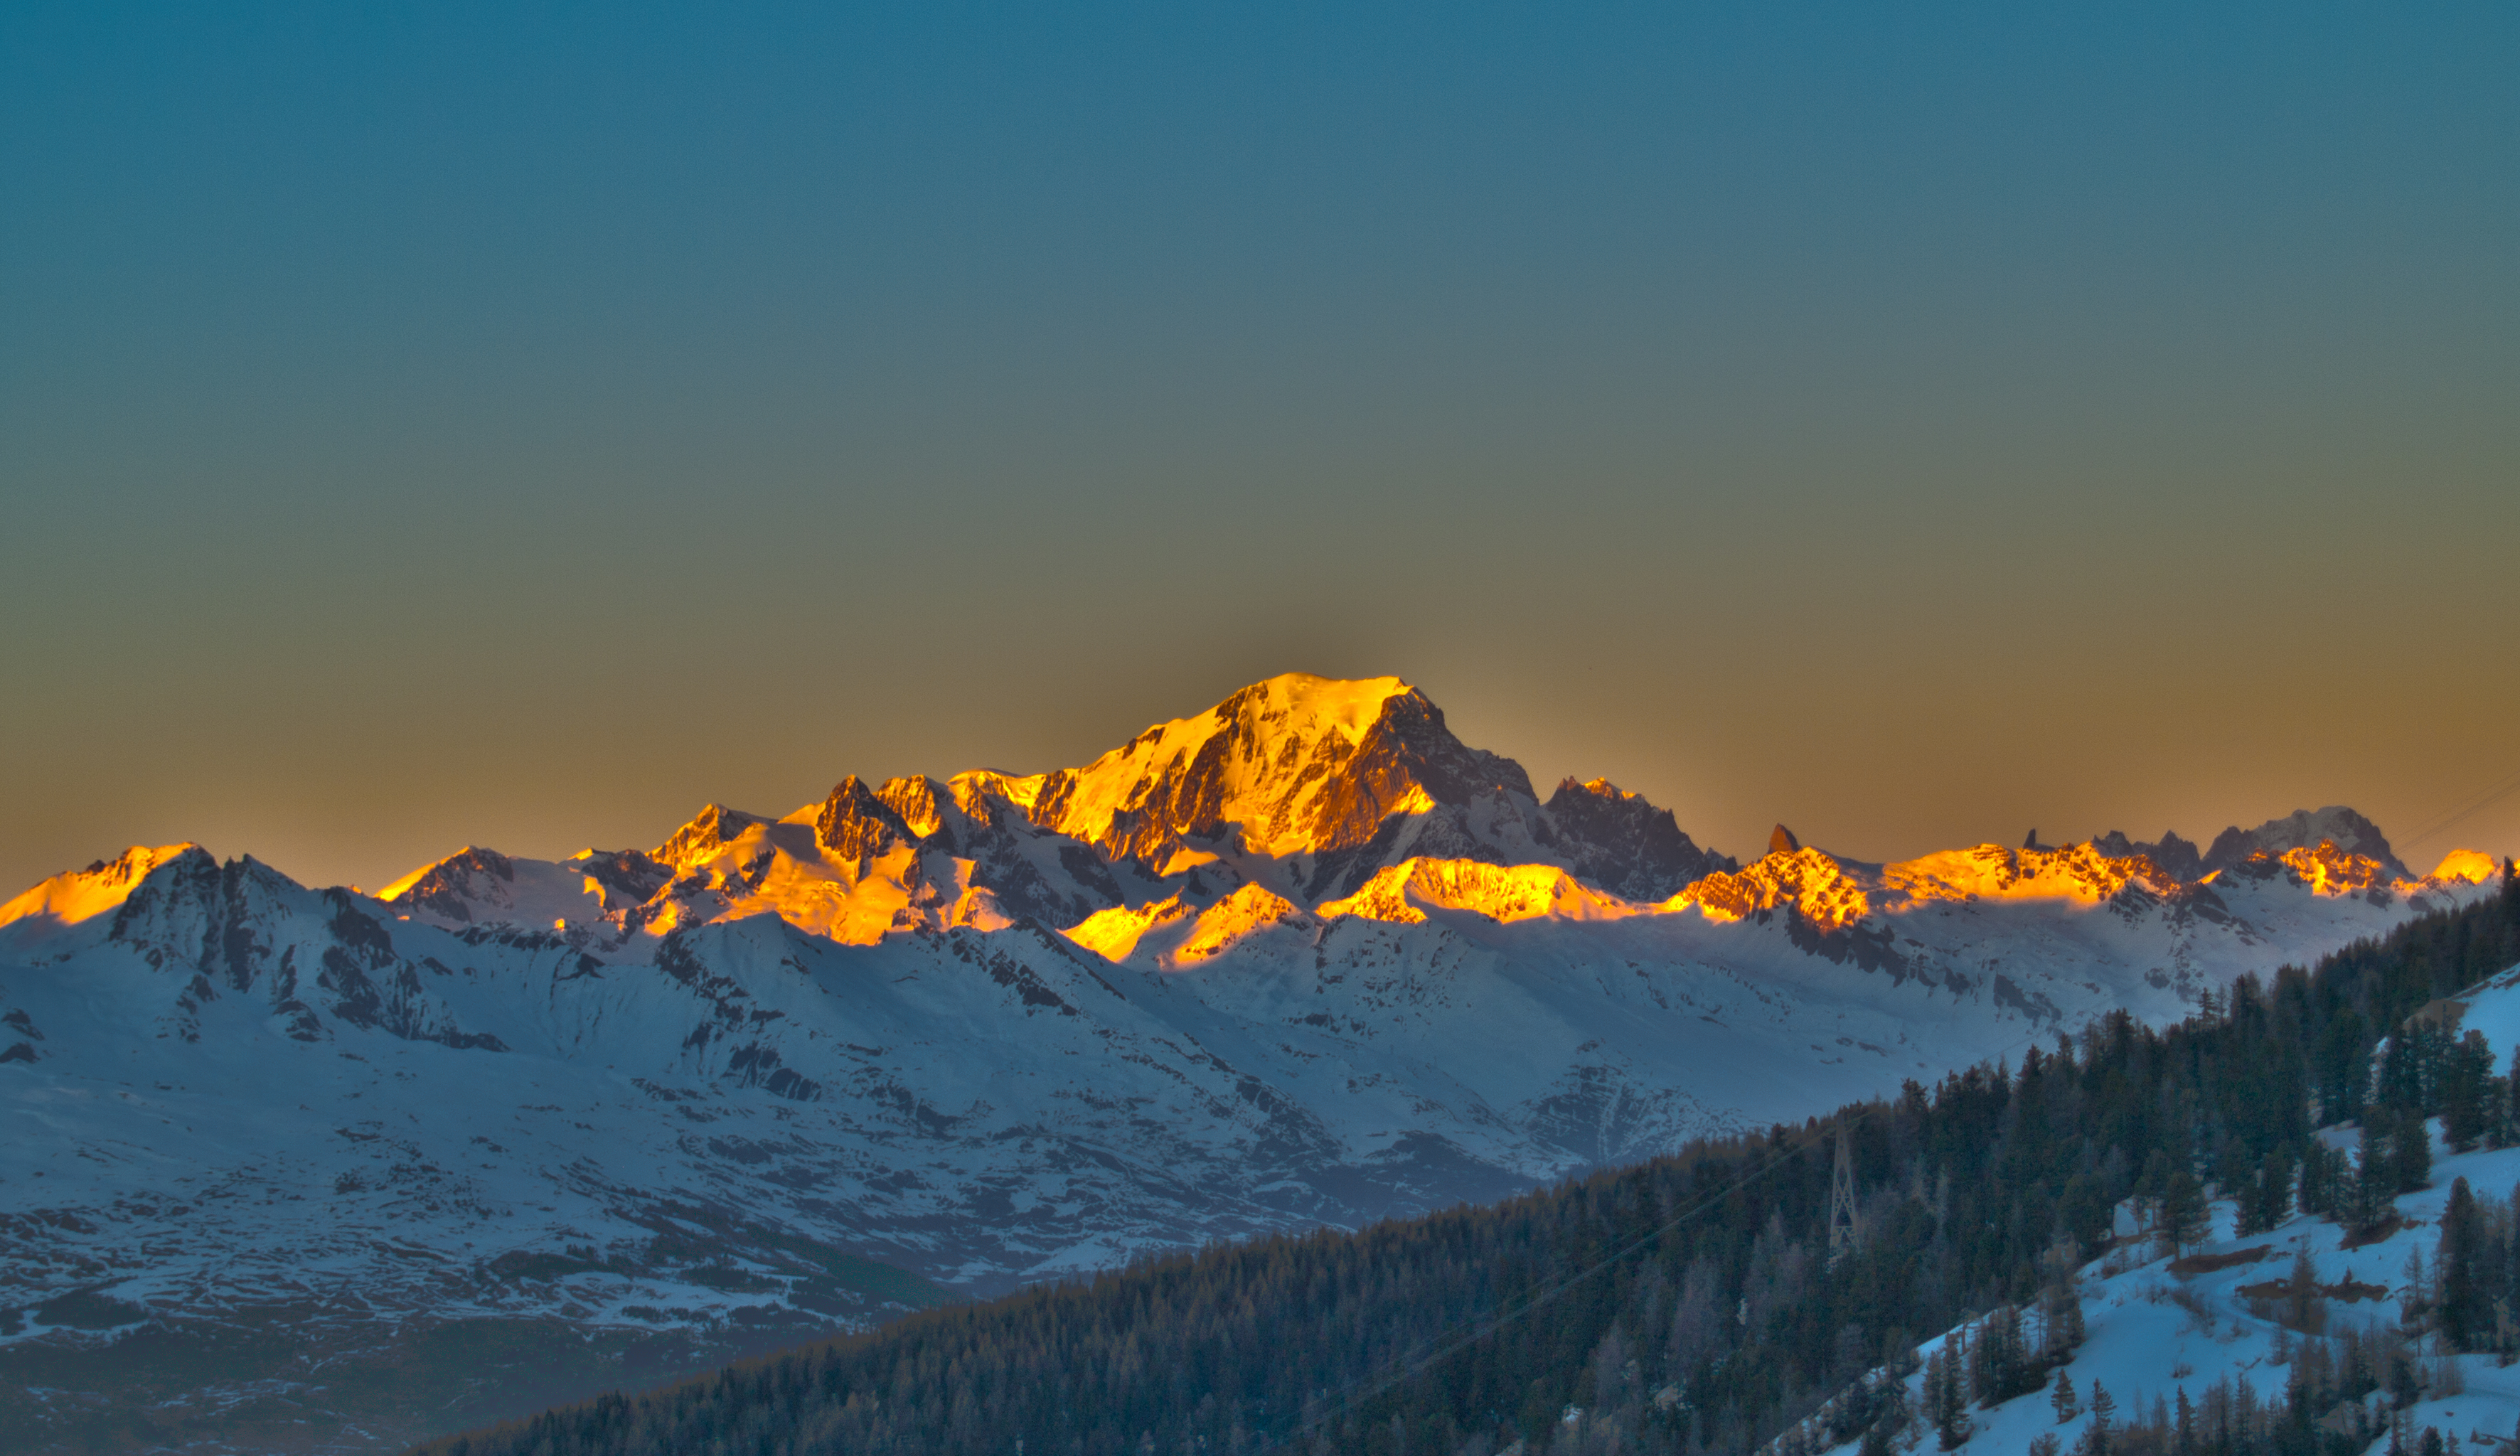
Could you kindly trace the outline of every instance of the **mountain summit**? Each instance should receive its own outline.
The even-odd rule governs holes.
[[[1543,804],[1514,761],[1462,744],[1428,697],[1403,682],[1285,676],[1148,730],[1079,769],[840,780],[826,797],[775,817],[711,804],[653,845],[538,860],[472,846],[369,895],[300,886],[261,863],[173,844],[60,875],[0,906],[0,1109],[24,1135],[0,1141],[0,1182],[15,1198],[0,1273],[0,1342],[41,1345],[51,1389],[113,1368],[115,1332],[148,1320],[200,1370],[238,1329],[294,1331],[159,1409],[223,1410],[257,1381],[312,1401],[365,1360],[404,1377],[431,1330],[502,1331],[503,1347],[592,1350],[588,1389],[623,1383],[628,1351],[679,1369],[874,1321],[911,1304],[1106,1267],[1148,1251],[1424,1212],[1812,1114],[2112,1013],[2176,1021],[2234,983],[2498,890],[2504,867],[2460,854],[2421,880],[2391,873],[2369,821],[2333,809],[2218,837],[2211,873],[2184,840],[1954,849],[1888,865],[1839,859],[1778,827],[1748,865],[1697,846],[1668,812],[1601,778],[1561,780]]]
[[[1009,784],[1034,821],[1122,857],[1157,865],[1190,841],[1279,859],[1350,850],[1369,842],[1389,815],[1466,805],[1500,793],[1534,798],[1528,774],[1510,759],[1466,747],[1447,728],[1442,712],[1422,692],[1394,677],[1345,682],[1290,673],[1242,688],[1201,715],[1157,725],[1080,770],[1062,770]]]

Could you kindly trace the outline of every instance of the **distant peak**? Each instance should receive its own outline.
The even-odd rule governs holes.
[[[824,848],[843,860],[863,861],[881,855],[895,845],[919,839],[894,807],[851,773],[832,790],[816,820],[816,839]]]
[[[1552,805],[1561,799],[1579,795],[1588,795],[1596,799],[1615,802],[1639,799],[1641,795],[1621,789],[1605,776],[1580,781],[1570,773],[1560,781],[1551,801]]]
[[[1352,744],[1384,716],[1385,705],[1394,697],[1423,697],[1415,687],[1395,676],[1354,680],[1330,679],[1303,673],[1288,673],[1255,683],[1223,699],[1205,715],[1224,727],[1242,722],[1265,728],[1282,726],[1299,730],[1308,724],[1333,729]]]
[[[468,846],[454,854],[423,865],[385,885],[374,898],[385,902],[393,902],[411,893],[425,881],[440,881],[459,876],[468,871],[479,871],[504,881],[513,881],[515,873],[512,861],[499,853],[474,846]]]
[[[1801,845],[1795,834],[1781,823],[1777,823],[1772,831],[1768,848],[1770,854],[1791,854],[1799,852]]]
[[[2453,849],[2447,854],[2427,878],[2439,881],[2454,881],[2472,884],[2484,884],[2500,874],[2503,869],[2491,855],[2467,849]]]
[[[2251,831],[2232,826],[2217,836],[2202,858],[2203,868],[2210,871],[2236,865],[2257,853],[2278,858],[2291,850],[2316,850],[2324,842],[2332,842],[2340,852],[2372,860],[2394,878],[2413,878],[2375,823],[2348,806],[2330,805],[2316,811],[2298,810],[2289,816],[2269,820]]]
[[[2197,846],[2172,831],[2165,831],[2157,842],[2133,841],[2122,831],[2113,829],[2088,843],[2094,851],[2106,858],[2122,860],[2139,858],[2149,860],[2159,869],[2182,882],[2195,881],[2203,874],[2202,858]]]
[[[1293,672],[1245,686],[1199,715],[1157,724],[1082,768],[1043,774],[1025,810],[1033,823],[1087,841],[1111,856],[1161,866],[1185,841],[1226,845],[1272,857],[1342,851],[1369,842],[1388,816],[1419,813],[1503,792],[1532,798],[1528,776],[1512,761],[1462,746],[1447,728],[1440,709],[1398,677],[1339,680]]]
[[[98,860],[83,869],[68,871],[50,877],[0,905],[0,927],[23,920],[47,921],[67,927],[117,908],[146,878],[170,863],[196,859],[205,865],[215,864],[208,853],[193,841],[158,847],[134,846],[111,860]]]
[[[655,860],[683,867],[710,857],[754,825],[770,822],[762,817],[710,803],[651,855]]]

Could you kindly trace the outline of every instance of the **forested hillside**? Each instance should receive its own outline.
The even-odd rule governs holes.
[[[1929,1335],[1990,1310],[2013,1336],[1979,1346],[1967,1387],[2033,1390],[2074,1336],[2068,1269],[2107,1238],[2120,1201],[2140,1196],[2192,1233],[2212,1181],[2259,1227],[2300,1210],[2362,1224],[2388,1219],[2388,1199],[2429,1179],[2428,1116],[2439,1116],[2453,1142],[2494,1144],[2513,1137],[2511,1081],[2416,1011],[2520,961],[2520,889],[2506,863],[2500,894],[2261,983],[2247,978],[2182,1024],[2155,1032],[2117,1012],[2049,1046],[1816,1122],[1603,1173],[1512,1202],[1347,1233],[1268,1239],[910,1318],[873,1334],[788,1353],[648,1395],[607,1398],[427,1448],[442,1456],[981,1451],[1094,1455],[1161,1450],[1455,1453],[1544,1448],[1569,1406],[1584,1407],[1587,1450],[1745,1451],[1823,1408],[1827,1435],[1883,1444],[1901,1399],[1859,1383]],[[2361,1444],[2314,1423],[2355,1382],[2347,1378],[2257,1415],[2222,1450],[2361,1450]],[[1856,1245],[1832,1265],[1825,1242],[1834,1133],[1850,1140],[1862,1212]],[[2367,1131],[2359,1160],[2320,1150],[2314,1127],[2358,1119]],[[2507,1223],[2469,1218],[2457,1237],[2509,1239]],[[2480,1296],[2461,1292],[2458,1319],[2474,1323]]]

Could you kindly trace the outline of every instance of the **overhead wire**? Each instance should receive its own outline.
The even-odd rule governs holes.
[[[1832,1133],[1861,1125],[1880,1105],[1875,1101],[1830,1121],[1793,1146],[1780,1151],[1719,1193],[1696,1202],[1651,1231],[1555,1282],[1509,1310],[1503,1310],[1376,1380],[1351,1386],[1332,1406],[1319,1411],[1280,1435],[1264,1437],[1258,1449],[1267,1451],[1307,1438],[1336,1417],[1349,1413],[1370,1399],[1414,1379],[1442,1360],[1493,1335],[1641,1250],[1646,1248],[1737,1192],[1805,1155]],[[2045,1033],[2037,1031],[1993,1047],[1966,1065],[1973,1067],[2021,1046],[2035,1044]],[[2100,992],[2076,1010],[2088,1013],[2109,997]],[[2060,1014],[2055,1025],[2061,1031],[2065,1018]]]
[[[2460,808],[2450,811],[2425,824],[2398,846],[2402,851],[2446,832],[2471,816],[2515,792],[2520,792],[2520,773],[2515,773],[2489,790],[2481,797]]]

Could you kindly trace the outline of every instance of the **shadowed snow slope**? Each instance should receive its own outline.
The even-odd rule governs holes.
[[[1224,1237],[1425,1212],[1926,1081],[2113,1006],[2167,1020],[2243,971],[2268,971],[2481,894],[2499,868],[2472,855],[2419,880],[2335,842],[2257,851],[2191,881],[2139,855],[1977,847],[1883,867],[1790,846],[1744,866],[1697,848],[1662,812],[1602,782],[1563,785],[1544,808],[1513,762],[1462,746],[1415,688],[1287,677],[1148,732],[1079,771],[842,781],[827,799],[775,819],[713,806],[655,847],[535,861],[471,848],[369,897],[175,845],[57,877],[0,907],[0,1342],[104,1340],[40,1312],[79,1290],[178,1324],[290,1306],[344,1329],[471,1318],[553,1320],[578,1331],[830,1329],[918,1302],[924,1278],[984,1292]]]
[[[2337,1223],[2296,1214],[2270,1231],[2236,1238],[2237,1206],[2228,1201],[2213,1204],[2213,1237],[2176,1266],[2153,1239],[2131,1237],[2084,1269],[2079,1280],[2089,1337],[2064,1369],[2075,1389],[2087,1397],[2095,1381],[2111,1391],[2120,1421],[2146,1417],[2155,1401],[2201,1400],[2218,1382],[2250,1383],[2261,1400],[2280,1402],[2293,1373],[2286,1365],[2309,1346],[2345,1333],[2399,1328],[2404,1299],[2432,1293],[2408,1287],[2409,1254],[2431,1262],[2441,1240],[2441,1214],[2458,1178],[2484,1198],[2505,1199],[2520,1181],[2520,1147],[2437,1156],[2427,1189],[2395,1198],[2398,1220],[2383,1220],[2384,1231],[2355,1243]],[[2492,1354],[2447,1354],[2435,1349],[2422,1361],[2425,1388],[2411,1390],[2402,1417],[2409,1432],[2437,1429],[2459,1450],[2469,1442],[2498,1450],[2520,1422],[2520,1369]],[[1993,1456],[2024,1452],[2042,1433],[2053,1433],[2066,1450],[2076,1449],[2093,1420],[2087,1407],[2061,1422],[2048,1389],[1969,1413],[1973,1431],[1957,1449]],[[2468,1029],[2484,1031],[2498,1067],[2520,1043],[2520,966],[2457,996]],[[2298,1256],[2308,1256],[2320,1287],[2350,1295],[2323,1304],[2320,1336],[2287,1331],[2278,1323],[2277,1293]],[[2350,1435],[2355,1449],[2393,1449],[2387,1434],[2391,1411],[2384,1391],[2328,1416],[2328,1429]],[[2339,1147],[2353,1148],[2361,1133],[2349,1125],[2322,1134]],[[1908,1377],[1912,1410],[1924,1411],[1921,1370]],[[1919,1347],[1919,1359],[1953,1344],[1949,1332]],[[2438,1120],[2429,1128],[2436,1147],[2446,1146]],[[1859,1441],[1834,1448],[1851,1456]]]

